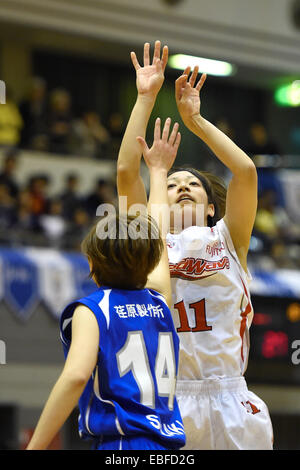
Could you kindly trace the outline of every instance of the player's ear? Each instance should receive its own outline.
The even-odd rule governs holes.
[[[214,217],[215,213],[215,209],[214,204],[210,203],[209,205],[208,203],[208,210],[207,215],[211,217]]]

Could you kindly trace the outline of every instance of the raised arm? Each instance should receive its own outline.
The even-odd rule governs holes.
[[[196,135],[207,144],[216,156],[232,173],[232,178],[228,187],[226,202],[226,210],[224,220],[230,232],[237,254],[245,271],[247,267],[247,255],[252,231],[255,219],[257,207],[257,174],[255,165],[249,157],[227,136],[211,123],[201,116],[200,111],[200,91],[206,79],[206,75],[204,73],[196,84],[196,80],[198,73],[198,69],[196,66],[189,79],[190,68],[187,68],[184,72],[177,80],[175,86],[175,94],[177,106],[182,119],[185,125]]]
[[[147,199],[143,181],[140,175],[140,163],[142,154],[140,146],[136,139],[137,136],[145,137],[148,122],[156,100],[157,95],[164,81],[164,72],[168,58],[168,49],[165,45],[161,54],[161,45],[160,41],[156,41],[155,43],[152,64],[150,60],[150,44],[146,43],[144,46],[143,66],[140,65],[134,52],[131,52],[131,59],[136,71],[137,98],[127,125],[120,148],[117,165],[117,182],[118,196],[127,196],[127,209],[133,204],[137,203],[146,205]]]
[[[172,304],[172,299],[170,275],[166,242],[166,236],[168,227],[165,223],[166,219],[169,220],[169,208],[167,188],[167,173],[172,166],[175,160],[182,135],[178,132],[179,124],[175,123],[170,133],[171,120],[169,117],[166,121],[162,133],[160,119],[158,118],[155,123],[153,146],[149,149],[143,137],[138,137],[137,140],[140,144],[143,151],[144,158],[149,169],[150,177],[150,191],[148,205],[148,213],[155,219],[159,226],[164,244],[164,251],[161,259],[158,265],[148,277],[147,287],[155,290],[163,294],[170,308]]]

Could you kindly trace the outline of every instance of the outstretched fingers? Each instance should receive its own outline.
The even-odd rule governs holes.
[[[159,59],[160,61],[160,55],[161,45],[160,41],[156,40],[158,41],[155,41],[153,57],[153,63],[155,63],[155,59]]]
[[[207,77],[206,73],[202,74],[195,88],[200,92],[200,91],[202,88],[204,84]]]
[[[154,139],[155,141],[159,141],[161,137],[161,121],[159,117],[158,117],[155,122],[154,133]]]
[[[169,143],[173,146],[175,144],[178,134],[179,124],[176,122],[173,127],[172,131],[169,138]]]
[[[156,65],[157,67],[161,67],[164,71],[166,67],[168,60],[168,46],[164,46],[161,55],[161,43],[158,39],[155,43],[153,56],[152,65]],[[144,43],[143,63],[144,68],[145,67],[150,65],[150,43]],[[136,71],[142,67],[138,61],[135,51],[131,51],[130,57]]]
[[[136,137],[137,142],[140,144],[142,151],[143,155],[144,154],[148,151],[149,151],[149,148],[144,138],[140,136]]]
[[[177,153],[181,140],[181,133],[179,132],[177,132],[175,141],[173,145],[173,148],[176,153]]]
[[[161,60],[163,70],[165,70],[168,60],[168,46],[165,45],[163,48]]]
[[[171,119],[169,118],[167,118],[165,122],[162,134],[162,141],[165,143],[169,142],[168,141],[169,134],[171,122]]]
[[[187,74],[182,74],[175,82],[175,97],[177,101],[181,99],[183,92],[184,88],[186,87],[188,76]]]
[[[131,58],[131,60],[136,71],[137,70],[141,68],[141,67],[137,59],[135,52],[132,51],[130,54]]]
[[[149,66],[150,64],[150,45],[149,43],[145,43],[144,46],[144,66]]]
[[[171,122],[171,118],[167,118],[164,125],[162,136],[162,142],[166,143],[170,146],[177,152],[178,147],[179,147],[181,136],[179,132],[178,133],[179,127],[179,125],[176,121],[174,124],[171,133],[170,132]]]
[[[190,83],[191,87],[194,87],[198,73],[199,73],[199,66],[195,66],[193,71],[191,75],[189,81],[189,85]]]
[[[155,44],[152,64],[156,66],[158,70],[161,69],[164,71],[166,67],[168,60],[168,46],[164,46],[161,55],[161,45],[160,41],[156,41]]]

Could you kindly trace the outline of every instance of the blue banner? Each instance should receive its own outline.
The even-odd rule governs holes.
[[[95,291],[97,287],[93,280],[89,278],[89,267],[87,259],[79,253],[65,253],[65,257],[71,264],[73,268],[72,273],[75,285],[75,289],[78,293],[80,298],[88,295]]]
[[[96,284],[89,277],[89,267],[86,258],[80,253],[68,253],[46,248],[35,248],[11,249],[0,248],[0,301],[4,301],[17,317],[26,321],[34,311],[39,303],[42,303],[55,318],[59,318],[62,311],[67,304],[84,296],[88,295],[96,289]],[[295,270],[278,270],[270,271],[258,270],[253,266],[249,266],[253,281],[249,285],[251,294],[271,297],[300,298],[300,272]]]
[[[35,263],[24,255],[22,251],[1,249],[2,267],[2,295],[4,300],[11,310],[22,320],[27,320],[34,311],[40,299],[39,297],[38,282],[38,271]]]

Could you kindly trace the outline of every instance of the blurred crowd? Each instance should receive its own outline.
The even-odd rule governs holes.
[[[294,220],[289,214],[284,203],[280,198],[280,194],[273,188],[267,187],[260,193],[256,218],[250,246],[250,251],[255,261],[256,266],[270,270],[275,268],[288,269],[300,269],[300,223]]]
[[[33,80],[28,97],[18,104],[13,100],[8,89],[6,91],[6,104],[1,105],[0,122],[0,147],[14,147],[65,155],[104,159],[109,158],[115,158],[124,131],[122,115],[118,112],[112,112],[104,126],[99,112],[93,109],[84,109],[79,115],[73,114],[72,97],[69,91],[64,88],[55,88],[48,92],[46,80],[36,76]]]
[[[114,183],[107,180],[98,179],[90,193],[83,196],[79,191],[80,179],[78,174],[70,174],[66,176],[63,190],[58,194],[50,196],[51,182],[48,175],[41,174],[33,176],[22,186],[17,184],[15,176],[18,164],[18,150],[9,150],[6,155],[0,175],[0,244],[14,246],[25,245],[51,247],[67,250],[80,250],[80,243],[95,220],[97,207],[101,204],[106,203],[116,205],[116,192]]]
[[[51,182],[48,175],[33,176],[22,188],[16,183],[15,174],[18,163],[18,149],[40,151],[73,157],[83,157],[103,159],[110,158],[116,160],[124,129],[123,116],[118,112],[112,113],[105,126],[102,122],[99,113],[88,108],[78,116],[74,116],[72,110],[72,98],[67,89],[59,88],[48,91],[46,80],[34,77],[29,95],[18,106],[11,98],[7,89],[6,104],[1,106],[0,121],[0,148],[7,150],[0,176],[0,243],[12,245],[20,244],[42,246],[54,246],[61,249],[79,249],[81,240],[95,219],[97,206],[105,202],[116,204],[116,190],[114,182],[99,180],[89,195],[82,196],[78,189],[80,185],[79,176],[71,173],[66,177],[64,190],[55,196],[49,197]],[[300,222],[292,220],[286,208],[283,193],[273,168],[258,168],[259,182],[259,195],[257,215],[250,247],[250,254],[261,267],[300,268]],[[261,155],[271,155],[277,157],[274,167],[281,167],[281,148],[270,138],[264,125],[259,122],[253,122],[248,131],[248,140],[243,149],[254,159]],[[235,131],[225,118],[218,118],[214,124],[233,140],[238,141]]]
[[[81,177],[74,173],[66,175],[63,190],[53,196],[49,175],[40,174],[33,176],[22,186],[16,182],[16,175],[18,164],[18,150],[14,149],[7,152],[0,173],[0,244],[12,246],[27,245],[55,247],[64,250],[79,250],[81,242],[89,229],[96,219],[96,212],[99,204],[108,203],[117,206],[117,200],[115,183],[111,181],[102,179],[96,180],[95,185],[88,194],[82,195],[79,190]],[[250,246],[250,254],[256,265],[270,269],[277,267],[300,269],[300,224],[292,220],[286,209],[283,192],[274,170],[265,169],[264,171],[259,170],[259,194],[257,214]]]

